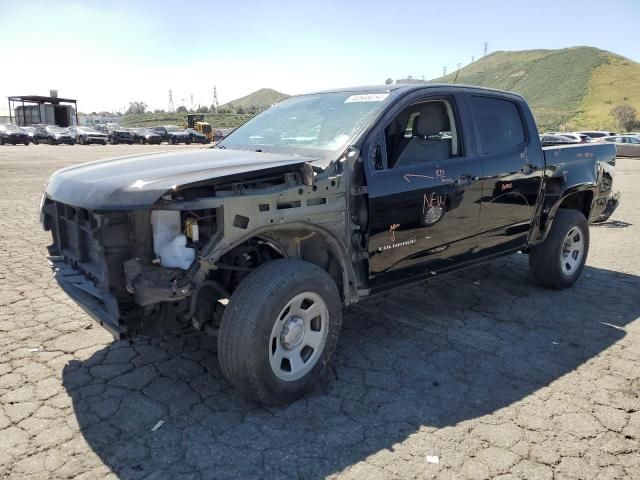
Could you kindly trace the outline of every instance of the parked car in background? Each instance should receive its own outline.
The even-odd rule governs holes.
[[[108,137],[111,144],[116,145],[114,144],[125,143],[131,145],[134,141],[134,134],[126,128],[122,127],[118,124],[114,123],[107,123],[106,126],[108,133]]]
[[[592,139],[592,141],[602,141],[602,138],[610,136],[615,136],[616,134],[615,132],[603,131],[580,131],[575,133],[580,134],[586,135]]]
[[[0,145],[4,145],[5,143],[9,143],[13,145],[20,144],[29,145],[30,141],[29,134],[16,125],[12,124],[0,124]]]
[[[619,136],[604,137],[603,140],[605,142],[610,142],[615,144],[616,148],[616,156],[621,157],[640,157],[640,137],[617,135]]]
[[[233,131],[233,128],[217,128],[213,130],[213,142],[217,142],[223,139],[232,131]]]
[[[583,143],[578,140],[561,135],[549,134],[540,135],[540,140],[543,146],[560,145],[576,144]]]
[[[34,139],[34,143],[48,143],[52,145],[66,144],[71,145],[75,145],[75,135],[70,132],[67,128],[64,128],[53,125],[49,125],[45,126],[38,126]]]
[[[193,143],[200,143],[205,144],[210,142],[209,138],[204,134],[199,132],[192,128],[185,128],[186,132],[188,132],[190,136]]]
[[[572,140],[576,141],[576,143],[587,143],[592,140],[589,136],[576,132],[577,133],[569,132],[557,132],[553,135],[562,136],[568,138]]]
[[[36,131],[37,130],[36,127],[32,126],[22,126],[24,127],[19,127],[23,130],[28,134],[31,142],[33,143]]]
[[[142,144],[160,144],[162,140],[162,137],[149,128],[136,128],[132,130],[134,137],[134,142]]]
[[[30,126],[35,129],[35,130],[31,139],[32,143],[36,144],[43,143],[47,143],[48,137],[46,130],[47,124],[34,124]]]
[[[153,128],[153,131],[162,137],[162,140],[172,144],[182,143],[189,144],[192,142],[190,134],[183,129],[180,129],[179,127],[171,125],[165,126],[158,126]]]
[[[74,134],[76,143],[84,145],[93,143],[98,144],[106,145],[108,141],[108,134],[103,133],[98,131],[93,128],[84,126],[75,126],[69,128],[70,133]]]

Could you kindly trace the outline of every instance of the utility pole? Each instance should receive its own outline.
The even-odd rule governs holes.
[[[168,104],[168,112],[170,113],[174,112],[175,109],[173,101],[172,91],[173,90],[169,89],[168,94],[169,99]]]
[[[218,109],[219,103],[218,105],[217,91],[216,86],[214,86],[213,91],[213,103],[214,111],[217,111]]]
[[[443,76],[446,76],[446,70],[447,72],[446,64],[443,68]]]
[[[460,63],[457,63],[457,70],[460,70],[462,66],[462,63],[458,62]]]
[[[191,93],[190,96],[191,110],[194,110],[194,106],[193,93]]]
[[[475,56],[472,56],[471,59],[471,63],[474,63],[475,61]]]
[[[487,54],[488,48],[488,42],[485,42],[484,45],[484,56],[488,55]]]

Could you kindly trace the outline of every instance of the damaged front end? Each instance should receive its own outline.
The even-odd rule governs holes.
[[[46,197],[42,209],[43,227],[52,233],[53,242],[49,247],[49,259],[56,279],[65,292],[91,316],[118,339],[129,338],[139,335],[156,336],[168,330],[192,324],[199,329],[215,329],[227,299],[246,275],[262,263],[292,254],[308,236],[308,231],[297,240],[267,232],[280,226],[307,223],[326,226],[338,238],[344,238],[345,224],[344,188],[338,176],[325,172],[316,176],[308,163],[301,162],[267,170],[247,172],[241,176],[211,179],[172,188],[147,208],[138,208],[127,211],[76,207]]]

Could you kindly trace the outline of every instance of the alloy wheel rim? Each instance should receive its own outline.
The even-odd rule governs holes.
[[[574,275],[581,263],[584,253],[585,242],[584,238],[584,234],[578,226],[573,226],[566,235],[562,245],[560,256],[561,270],[565,275],[570,276]]]
[[[326,303],[321,296],[313,292],[303,292],[290,299],[276,318],[269,338],[268,349],[270,367],[277,378],[286,381],[295,381],[309,373],[317,363],[322,354],[327,340],[329,315]]]

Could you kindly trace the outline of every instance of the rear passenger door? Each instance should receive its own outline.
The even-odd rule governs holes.
[[[489,255],[520,247],[525,243],[536,208],[544,170],[544,160],[541,146],[537,132],[528,130],[527,125],[534,125],[529,109],[520,97],[475,93],[468,93],[469,102],[475,118],[477,140],[484,170],[480,215],[483,232],[479,240],[479,255]]]

